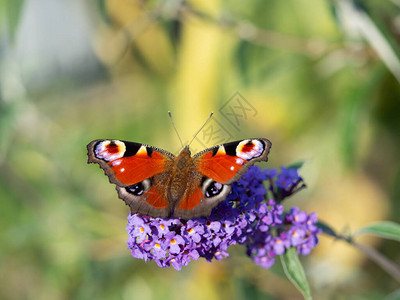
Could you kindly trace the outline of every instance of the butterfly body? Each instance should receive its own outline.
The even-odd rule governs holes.
[[[187,187],[189,181],[193,181],[193,185],[201,179],[201,177],[195,175],[195,167],[191,158],[189,149],[185,147],[181,153],[174,159],[172,166],[171,175],[171,179],[169,185],[169,189],[168,198],[171,202],[176,203],[180,199],[181,199]]]
[[[224,200],[230,191],[230,185],[233,181],[238,180],[248,167],[259,161],[266,161],[271,145],[270,141],[266,139],[248,139],[240,141],[219,145],[205,150],[192,156],[187,146],[176,156],[162,149],[142,144],[117,140],[95,140],[88,144],[88,163],[98,163],[108,177],[111,183],[115,183],[119,197],[125,201],[131,208],[131,213],[138,213],[155,217],[180,217],[186,219],[203,216],[209,216],[212,209],[220,202]]]

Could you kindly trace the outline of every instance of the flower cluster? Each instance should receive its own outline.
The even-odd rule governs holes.
[[[275,260],[275,256],[283,254],[288,247],[296,247],[298,254],[307,255],[318,242],[317,236],[321,230],[316,226],[317,218],[315,213],[308,214],[293,206],[287,214],[281,204],[282,200],[296,192],[305,186],[296,168],[286,168],[282,167],[280,173],[275,169],[269,169],[261,170],[258,166],[253,166],[244,174],[240,180],[232,184],[232,191],[225,200],[216,207],[208,218],[196,218],[191,220],[154,218],[137,214],[129,215],[127,229],[129,236],[127,243],[133,257],[147,261],[154,260],[159,266],[164,268],[172,265],[175,269],[179,270],[191,261],[202,257],[211,262],[213,258],[220,260],[229,255],[227,251],[230,245],[241,244],[247,246],[247,254],[257,264],[265,268],[271,267]],[[267,189],[263,183],[267,183]]]

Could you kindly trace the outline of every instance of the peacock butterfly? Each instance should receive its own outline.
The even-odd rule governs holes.
[[[253,138],[222,144],[202,151],[192,157],[188,146],[184,147],[180,154],[176,156],[164,150],[143,144],[125,141],[106,139],[94,140],[87,145],[88,155],[88,163],[98,163],[108,177],[110,182],[116,184],[117,195],[131,208],[131,212],[156,217],[178,217],[186,219],[210,215],[213,208],[220,202],[224,200],[230,191],[232,182],[236,181],[250,166],[259,161],[267,161],[271,143],[267,138]]]

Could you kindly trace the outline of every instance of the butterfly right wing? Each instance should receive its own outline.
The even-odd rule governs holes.
[[[156,217],[165,217],[170,215],[172,209],[169,205],[166,197],[167,185],[167,181],[174,156],[168,152],[160,149],[142,144],[117,140],[95,140],[88,144],[88,163],[98,163],[105,173],[109,178],[110,182],[116,184],[116,188],[119,196],[130,207],[132,213],[139,213]]]

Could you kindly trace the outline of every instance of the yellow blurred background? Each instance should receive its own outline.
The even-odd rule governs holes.
[[[181,146],[166,112],[171,111],[182,140],[188,143],[213,110],[213,120],[223,134],[214,140],[200,135],[192,145],[195,152],[214,145],[218,139],[269,138],[273,145],[268,163],[260,166],[278,167],[300,161],[306,162],[299,172],[309,187],[288,200],[286,205],[317,212],[320,218],[339,232],[352,232],[373,221],[390,220],[399,222],[400,170],[400,124],[399,1],[363,1],[362,5],[351,1],[286,0],[224,1],[220,0],[182,1],[97,0],[93,1],[31,0],[0,1],[0,299],[243,299],[300,299],[300,295],[283,274],[278,262],[270,271],[253,265],[242,246],[231,247],[230,257],[218,262],[194,261],[180,271],[158,268],[154,262],[145,263],[131,257],[126,245],[127,235],[125,229],[128,210],[97,166],[86,164],[86,144],[96,138],[113,138],[145,143],[176,153]],[[381,299],[396,288],[396,282],[359,252],[339,241],[323,236],[319,245],[310,256],[301,258],[316,299]],[[400,264],[400,249],[397,243],[375,239],[364,239],[370,245]],[[236,118],[228,109],[238,109]]]

